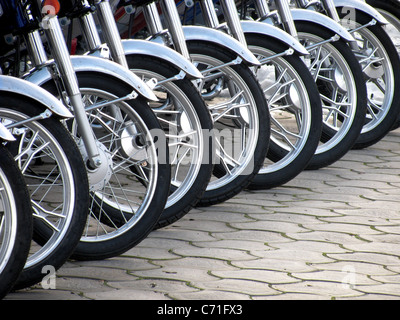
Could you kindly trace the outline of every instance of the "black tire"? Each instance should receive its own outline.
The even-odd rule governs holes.
[[[155,227],[157,229],[171,224],[181,218],[193,208],[201,199],[210,180],[213,168],[211,144],[206,134],[203,138],[202,154],[198,160],[200,165],[197,172],[193,172],[192,177],[185,177],[185,179],[191,179],[192,185],[185,188],[185,193],[173,198],[172,204],[169,200],[158,222]],[[205,102],[188,77],[180,80],[176,80],[167,85],[174,86],[175,90],[179,89],[185,100],[190,101],[202,129],[201,135],[206,132],[211,132],[213,128],[213,123]],[[168,79],[177,75],[180,71],[170,64],[161,59],[149,56],[137,55],[127,55],[128,66],[139,76],[144,75],[143,71],[145,72],[150,71],[151,75],[155,76],[160,79]],[[177,191],[177,187],[171,184],[171,194]],[[163,85],[160,92],[171,92]],[[156,115],[162,118],[163,113],[156,113]],[[186,110],[187,115],[193,110]],[[169,130],[168,126],[165,130]],[[169,151],[172,152],[172,147]]]
[[[96,260],[110,258],[121,254],[140,243],[154,228],[165,206],[169,192],[171,173],[168,157],[168,146],[157,118],[144,99],[140,96],[133,100],[128,100],[121,104],[116,104],[120,111],[130,120],[139,122],[148,130],[156,131],[160,135],[158,152],[160,157],[164,156],[163,160],[154,164],[157,168],[157,174],[152,181],[154,188],[153,193],[139,220],[131,220],[132,224],[123,232],[119,232],[133,216],[130,211],[125,211],[125,208],[118,209],[118,205],[106,203],[105,196],[101,201],[95,192],[91,192],[91,211],[88,217],[88,225],[91,218],[96,218],[100,222],[114,228],[113,233],[105,234],[101,237],[83,234],[71,258],[79,260]],[[109,98],[123,97],[132,92],[132,88],[125,82],[101,73],[91,72],[76,72],[82,95],[92,91],[111,96]],[[43,86],[54,94],[58,93],[52,81]],[[103,137],[100,132],[96,140],[101,141]],[[131,159],[124,156],[120,157],[124,159]],[[120,173],[112,171],[112,175]],[[149,140],[156,138],[148,136]],[[148,140],[143,143],[153,143]],[[104,113],[107,109],[101,109]],[[94,112],[96,117],[97,108]],[[111,152],[106,150],[105,154]],[[163,156],[161,152],[167,153]],[[96,131],[93,126],[96,135]]]
[[[321,142],[325,145],[337,137],[335,142],[327,148],[319,147],[308,165],[306,169],[315,170],[325,167],[341,159],[355,144],[359,136],[365,120],[367,101],[367,95],[365,82],[361,68],[355,56],[345,41],[341,39],[330,43],[331,47],[331,51],[335,50],[335,52],[346,67],[345,68],[349,73],[352,79],[349,83],[354,83],[355,95],[355,110],[353,116],[349,118],[350,123],[348,124],[347,131],[337,135],[338,131],[323,123]],[[308,35],[315,36],[323,40],[329,39],[334,35],[330,30],[323,28],[316,24],[310,22],[300,21],[296,21],[296,26],[300,39],[304,38],[307,39]],[[327,90],[325,83],[316,82],[321,95]]]
[[[289,77],[296,80],[299,88],[305,88],[304,93],[303,100],[305,106],[298,118],[294,117],[289,125],[293,125],[294,120],[300,121],[304,120],[304,131],[299,130],[296,134],[300,132],[305,138],[296,142],[298,143],[291,154],[290,146],[280,141],[280,134],[284,134],[276,124],[271,120],[271,126],[278,132],[275,138],[273,130],[271,133],[271,138],[267,157],[269,160],[256,176],[248,188],[253,189],[264,189],[277,187],[291,180],[304,170],[313,156],[318,145],[320,139],[322,127],[322,110],[320,98],[317,87],[308,69],[299,56],[295,55],[288,55],[273,60],[275,68],[280,67],[288,73],[293,73],[295,78]],[[274,39],[256,34],[247,34],[246,38],[249,49],[257,56],[256,48],[259,47],[266,49],[270,56],[286,51],[288,47]],[[278,107],[282,104],[287,104],[289,103],[281,98],[277,102],[277,117],[282,116],[286,119],[288,115],[281,115],[286,111]],[[274,119],[274,113],[270,105],[270,117],[279,123],[279,119]],[[295,113],[288,106],[287,114],[291,115]],[[262,78],[258,82],[263,83]],[[291,67],[291,71],[286,71]]]
[[[378,142],[391,130],[398,125],[400,110],[400,60],[398,52],[391,39],[381,25],[377,24],[357,31],[360,33],[366,31],[372,35],[385,56],[384,60],[388,68],[392,71],[393,83],[392,92],[383,92],[384,99],[392,99],[385,102],[380,106],[384,111],[379,110],[374,106],[373,101],[375,92],[374,91],[375,87],[368,91],[368,104],[367,115],[363,129],[353,148],[360,149],[368,147]],[[359,25],[364,25],[370,22],[372,18],[368,15],[360,11],[356,11],[355,18],[355,22]],[[370,126],[371,118],[375,118],[376,116],[371,117],[370,114],[377,112],[379,121]],[[337,8],[340,16],[344,16],[341,12],[341,8]],[[365,73],[365,79],[369,81],[370,77]]]
[[[268,150],[270,135],[270,119],[268,105],[266,101],[262,90],[251,69],[242,62],[237,65],[233,65],[225,68],[237,74],[245,84],[251,94],[256,106],[254,111],[258,116],[258,138],[252,156],[252,166],[231,181],[219,187],[214,188],[210,188],[210,183],[198,205],[199,206],[207,206],[223,202],[233,197],[249,185],[263,164]],[[215,44],[201,41],[187,41],[188,51],[191,56],[195,55],[209,57],[217,60],[219,65],[233,60],[237,57],[229,51]],[[218,179],[224,176],[227,172],[221,164],[216,164],[214,170],[214,176]]]
[[[23,176],[14,159],[8,150],[4,146],[0,146],[0,176],[2,188],[0,194],[0,200],[3,204],[3,201],[15,207],[15,214],[12,214],[12,208],[8,213],[3,211],[7,210],[2,204],[2,228],[6,228],[6,224],[9,223],[10,228],[14,229],[15,235],[9,237],[0,228],[0,301],[10,292],[22,271],[28,257],[29,251],[31,245],[33,224],[30,197]],[[5,250],[10,250],[9,254],[4,253]],[[10,230],[6,230],[11,233]]]
[[[41,281],[45,275],[42,272],[43,267],[49,265],[53,266],[56,271],[59,268],[65,263],[72,253],[79,241],[84,227],[88,211],[88,204],[89,198],[87,177],[85,167],[77,147],[69,132],[65,128],[63,124],[54,116],[47,119],[31,122],[40,126],[39,136],[43,132],[58,144],[53,148],[67,161],[62,160],[57,163],[67,163],[68,181],[68,193],[74,192],[70,206],[67,210],[70,217],[60,232],[61,238],[57,238],[58,242],[52,245],[47,241],[53,236],[53,230],[44,222],[40,219],[34,217],[34,228],[33,239],[40,247],[44,252],[39,255],[36,251],[31,253],[23,270],[14,286],[14,289],[21,289],[35,284]],[[12,106],[12,111],[8,112],[3,108],[0,109],[0,117],[4,119],[9,119],[16,121],[23,119],[24,116],[31,117],[36,116],[45,110],[43,106],[36,103],[27,98],[21,99],[13,95],[8,95],[4,106]],[[43,200],[37,188],[32,172],[38,171],[37,176],[42,175],[38,170],[44,165],[41,162],[30,165],[28,170],[24,171],[25,180],[32,199],[36,204]],[[16,142],[8,142],[6,145],[13,155],[18,155],[17,151],[22,142],[18,138]],[[32,123],[19,126],[27,129]],[[48,174],[48,171],[44,171],[44,175]],[[34,257],[36,253],[39,257]]]

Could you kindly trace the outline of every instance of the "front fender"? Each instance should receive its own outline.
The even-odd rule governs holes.
[[[0,91],[7,92],[16,93],[38,102],[57,115],[64,118],[72,118],[73,114],[69,111],[67,107],[63,105],[60,101],[47,91],[40,87],[28,81],[13,77],[9,76],[1,76]]]
[[[235,39],[229,35],[221,31],[201,26],[183,26],[184,35],[187,42],[193,40],[211,42],[224,47],[228,50],[234,52],[249,64],[258,66],[261,64],[258,60],[250,50]]]
[[[378,22],[379,24],[384,25],[388,24],[388,21],[373,7],[366,3],[362,1],[356,0],[334,0],[334,1],[336,8],[345,7],[350,8],[354,8],[370,16]]]
[[[295,21],[304,21],[316,23],[322,27],[327,28],[348,42],[354,42],[355,40],[349,31],[334,20],[327,16],[321,13],[315,11],[303,9],[291,9],[292,16]]]
[[[156,57],[166,61],[174,65],[177,69],[182,70],[188,75],[192,78],[200,79],[204,77],[199,70],[189,61],[184,57],[176,51],[164,45],[150,41],[133,39],[127,39],[121,41],[124,49],[125,55],[138,54]]]
[[[275,38],[280,41],[284,42],[287,46],[295,50],[298,54],[303,55],[308,55],[309,53],[299,41],[283,30],[271,25],[267,23],[258,22],[252,21],[246,21],[244,20],[240,22],[244,33],[255,33],[269,36]]]
[[[75,72],[96,72],[106,74],[125,82],[141,95],[150,100],[156,101],[158,100],[153,91],[137,76],[129,70],[114,62],[101,58],[93,56],[71,56],[71,61]],[[35,69],[25,77],[25,79],[39,86],[47,81],[51,80],[51,75],[47,68],[41,68],[39,69]]]

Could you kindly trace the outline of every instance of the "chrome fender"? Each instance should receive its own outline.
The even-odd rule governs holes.
[[[154,42],[143,40],[131,39],[121,40],[124,49],[125,55],[139,54],[156,57],[166,61],[174,65],[178,70],[183,70],[189,77],[199,79],[204,77],[199,70],[188,60],[176,51],[164,45]]]
[[[389,22],[385,19],[383,15],[378,12],[375,8],[366,3],[362,1],[356,0],[334,0],[334,1],[336,8],[341,7],[354,8],[360,11],[365,13],[370,16],[378,22],[379,24],[384,25],[388,24]]]
[[[211,42],[216,44],[220,46],[226,47],[226,50],[232,51],[242,58],[245,61],[250,64],[259,66],[261,64],[258,60],[250,50],[235,39],[229,35],[221,31],[201,26],[183,26],[184,35],[186,41],[202,41]]]
[[[101,58],[93,56],[71,56],[71,61],[75,72],[96,72],[105,74],[118,79],[130,85],[133,89],[146,98],[150,100],[157,101],[158,99],[150,88],[137,76],[129,70],[114,62]],[[47,68],[42,68],[36,69],[23,78],[39,86],[48,81],[51,80],[51,75]]]
[[[354,42],[355,40],[353,36],[342,26],[334,20],[327,16],[321,13],[315,11],[303,9],[291,9],[292,16],[295,21],[307,21],[315,23],[322,27],[327,28],[348,42]]]
[[[17,78],[9,76],[2,76],[0,83],[0,91],[16,93],[38,102],[57,115],[64,118],[72,118],[73,114],[69,111],[67,107],[63,105],[60,101],[47,91],[44,89],[30,82]]]
[[[244,33],[255,33],[264,35],[272,37],[276,39],[285,43],[288,47],[292,48],[296,52],[301,55],[308,55],[309,53],[305,48],[300,42],[288,33],[281,29],[267,23],[263,23],[252,21],[241,21],[241,25]]]

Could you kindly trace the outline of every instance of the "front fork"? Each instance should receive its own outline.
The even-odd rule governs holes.
[[[56,68],[53,68],[54,64],[48,64],[48,60],[46,56],[40,36],[39,31],[33,31],[27,37],[27,42],[28,50],[33,58],[32,59],[36,66],[47,65],[54,79],[61,79],[62,84],[66,94],[66,98],[72,107],[78,127],[78,131],[83,141],[88,157],[88,166],[93,169],[98,168],[101,164],[100,156],[95,137],[87,117],[78,83],[77,77],[71,62],[69,54],[63,35],[57,16],[45,16],[42,21],[42,25],[53,56]]]

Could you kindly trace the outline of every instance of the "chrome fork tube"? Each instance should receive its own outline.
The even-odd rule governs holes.
[[[55,61],[57,66],[58,71],[62,79],[68,97],[73,108],[75,120],[77,121],[79,134],[80,134],[84,143],[89,159],[90,165],[95,168],[101,165],[96,142],[94,135],[86,114],[79,87],[78,82],[65,41],[57,16],[45,16],[42,21],[43,27]]]
[[[97,31],[95,22],[92,13],[89,13],[79,18],[79,21],[81,26],[82,32],[85,37],[88,46],[90,51],[94,51],[100,48],[101,44],[101,40]]]
[[[224,17],[228,25],[230,31],[234,38],[247,47],[247,43],[245,37],[241,24],[238,14],[238,12],[234,0],[221,0],[220,3],[222,7],[223,11]]]
[[[220,25],[218,17],[216,13],[215,8],[213,1],[214,0],[200,0],[200,5],[202,13],[203,18],[206,26],[213,29],[217,29]]]
[[[329,17],[337,22],[340,22],[340,19],[338,14],[333,0],[321,0],[323,7],[327,13],[327,14]]]
[[[156,3],[153,2],[151,3],[143,6],[142,8],[147,27],[152,35],[156,35],[162,33],[164,29],[159,15]]]
[[[120,35],[117,26],[115,22],[114,16],[110,5],[109,0],[103,0],[99,1],[95,1],[97,16],[103,33],[107,44],[111,52],[111,54],[115,62],[127,68],[128,68],[128,64],[126,58]]]
[[[271,12],[269,8],[268,3],[266,0],[255,0],[254,2],[258,17],[262,20],[264,19],[262,18],[269,16],[270,12]]]
[[[169,31],[176,50],[187,59],[190,60],[190,57],[187,46],[183,31],[181,20],[180,20],[176,5],[174,0],[161,0],[160,3],[166,22]]]
[[[289,34],[297,39],[298,39],[297,29],[296,29],[295,25],[290,9],[289,0],[275,0],[275,3],[277,7],[281,21],[285,31],[289,33]]]
[[[40,32],[36,30],[29,33],[25,36],[26,46],[27,44],[27,49],[31,58],[32,59],[35,66],[39,66],[44,64],[47,62],[48,58],[46,53],[44,47],[43,43],[41,39]]]

